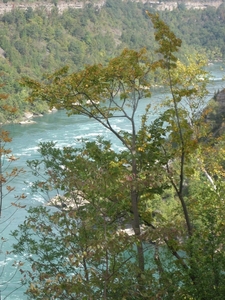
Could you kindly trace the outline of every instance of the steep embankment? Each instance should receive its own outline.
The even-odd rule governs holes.
[[[211,100],[208,105],[204,111],[205,116],[206,120],[207,123],[210,124],[211,131],[213,135],[214,136],[218,137],[225,134],[225,89],[221,89],[223,90],[217,92]]]
[[[29,7],[33,9],[42,8],[47,12],[50,12],[54,7],[58,8],[59,13],[63,13],[66,10],[70,8],[77,9],[81,9],[85,7],[85,5],[92,3],[96,7],[99,9],[106,3],[106,0],[100,1],[57,1],[53,2],[43,1],[27,2],[29,1],[19,2],[21,1],[15,2],[16,1],[4,3],[0,3],[0,14],[3,14],[17,8],[18,9],[26,10]],[[171,11],[175,9],[180,5],[184,5],[188,9],[205,9],[208,7],[213,7],[218,8],[223,2],[222,0],[210,1],[165,1],[163,2],[155,0],[135,0],[135,2],[140,2],[144,4],[148,4],[149,6],[157,10],[162,11],[166,10]]]

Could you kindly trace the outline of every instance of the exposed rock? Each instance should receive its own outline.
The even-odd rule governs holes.
[[[0,57],[5,58],[6,53],[5,52],[0,46]]]
[[[84,8],[85,4],[91,3],[91,1],[87,1],[60,1],[56,4],[49,2],[44,1],[32,2],[13,2],[15,1],[4,3],[0,3],[0,15],[11,11],[14,9],[20,9],[25,10],[29,7],[33,9],[42,9],[46,11],[46,12],[50,12],[54,7],[57,7],[59,13],[62,14],[66,10],[70,8],[76,9],[80,9]],[[136,2],[141,2],[147,4],[151,7],[155,8],[157,10],[169,10],[171,11],[177,8],[178,4],[183,3],[187,9],[204,9],[208,7],[213,7],[218,8],[223,2],[222,0],[214,1],[191,1],[187,2],[177,1],[169,1],[163,2],[165,1],[151,0],[132,0]],[[96,2],[95,1],[94,6],[98,9],[105,5],[105,0],[100,0]]]
[[[135,235],[134,230],[130,224],[129,223],[125,229],[119,229],[117,232],[117,234],[124,234],[129,236],[133,236]],[[145,228],[146,229],[144,225],[142,225],[141,228],[141,234],[142,236],[145,232]]]
[[[65,210],[76,209],[89,203],[88,201],[83,198],[79,192],[74,194],[74,197],[71,197],[69,198],[63,195],[57,195],[50,200],[47,204],[47,206],[53,206],[58,208],[61,210]]]
[[[24,115],[25,118],[27,119],[31,119],[33,117],[33,113],[29,112],[25,112]]]
[[[4,14],[13,10],[13,9],[17,9],[26,10],[28,7],[33,9],[33,10],[37,9],[41,9],[47,11],[45,12],[50,12],[53,8],[57,7],[59,14],[61,14],[66,10],[70,8],[75,9],[82,9],[84,6],[85,1],[81,2],[77,1],[78,2],[70,1],[60,1],[56,4],[49,2],[44,1],[32,2],[16,2],[12,1],[14,2],[0,3],[0,14]],[[103,1],[99,1],[98,3],[94,3],[95,6],[99,8],[105,4],[105,2]]]
[[[53,113],[58,111],[54,106],[53,108],[48,110],[48,113]]]
[[[25,112],[24,115],[23,120],[18,123],[21,125],[32,124],[36,123],[36,122],[32,120],[33,116],[34,116],[33,113],[29,112]]]
[[[23,120],[25,121],[20,121],[19,124],[22,125],[33,124],[37,123],[35,121],[31,120]]]

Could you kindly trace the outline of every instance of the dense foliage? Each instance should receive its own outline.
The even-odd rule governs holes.
[[[105,64],[113,57],[119,54],[125,47],[137,50],[145,46],[151,54],[155,46],[153,35],[153,29],[145,13],[146,9],[150,10],[149,5],[131,1],[107,0],[105,5],[98,9],[92,4],[86,5],[84,9],[70,9],[59,14],[57,7],[53,8],[51,12],[47,12],[41,7],[35,11],[31,8],[24,10],[15,9],[11,12],[0,16],[0,70],[4,72],[5,92],[11,95],[9,100],[12,106],[17,107],[17,112],[14,117],[19,119],[25,110],[37,113],[47,112],[47,107],[41,103],[33,106],[25,102],[26,90],[21,88],[18,81],[21,76],[31,76],[37,79],[41,77],[43,73],[51,72],[65,65],[69,65],[72,71],[82,69],[86,64],[101,63]],[[159,12],[161,16],[171,27],[175,34],[183,40],[183,49],[185,53],[193,53],[196,49],[207,54],[210,59],[220,58],[225,55],[224,40],[224,33],[225,9],[223,4],[217,9],[210,7],[204,10],[187,10],[182,5],[172,12],[168,11]],[[1,121],[11,121],[11,117],[7,113]]]
[[[41,143],[40,148],[41,159],[28,162],[35,175],[40,176],[34,187],[47,193],[53,189],[60,194],[50,203],[58,208],[32,207],[25,221],[12,235],[18,240],[14,247],[16,253],[24,255],[29,265],[21,270],[23,282],[27,285],[28,299],[101,299],[125,299],[129,300],[146,299],[189,299],[200,300],[223,299],[225,291],[224,216],[224,137],[217,138],[212,135],[210,122],[205,122],[206,109],[203,113],[202,108],[206,93],[207,75],[204,69],[205,63],[199,55],[183,63],[177,57],[182,42],[159,17],[148,12],[154,27],[157,49],[150,59],[145,49],[139,51],[124,49],[122,53],[105,64],[95,64],[69,74],[67,66],[39,81],[24,77],[23,84],[31,89],[29,100],[33,103],[42,100],[52,106],[66,109],[69,114],[80,114],[93,119],[100,123],[118,138],[124,148],[116,152],[110,141],[100,137],[93,141],[84,141],[80,147],[64,147],[60,150],[55,143]],[[150,97],[155,84],[153,75],[158,69],[165,86],[169,91],[159,115],[154,121],[150,122],[149,117],[152,109],[150,102],[138,125],[135,118],[140,101]],[[118,130],[113,124],[114,118],[125,119],[129,125],[129,130]],[[128,226],[132,233],[127,232]]]

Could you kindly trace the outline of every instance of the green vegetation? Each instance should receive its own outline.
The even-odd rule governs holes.
[[[16,274],[21,266],[20,262],[12,264],[14,268],[5,277],[5,266],[10,258],[10,252],[9,248],[7,244],[8,240],[8,236],[6,234],[6,230],[10,225],[11,219],[19,208],[25,208],[25,205],[21,205],[22,200],[26,198],[26,194],[13,194],[18,193],[12,183],[14,179],[20,177],[24,170],[21,168],[17,168],[14,164],[17,159],[13,154],[9,146],[11,139],[8,132],[1,125],[0,128],[0,222],[1,226],[0,237],[0,258],[2,263],[0,269],[0,276],[1,292],[2,290],[6,291],[12,279]],[[7,102],[8,96],[7,94],[0,92],[0,100],[2,104],[1,111],[0,113],[2,114],[6,113],[11,114],[15,113],[15,108],[9,106]],[[15,290],[22,285],[19,282],[18,286],[15,286]],[[0,85],[0,89],[2,89],[4,85]],[[11,293],[9,292],[5,294],[8,296]]]
[[[66,66],[39,81],[28,78],[23,78],[23,85],[31,89],[29,100],[33,103],[43,101],[53,107],[66,109],[69,114],[80,114],[94,119],[110,131],[123,144],[123,150],[116,152],[110,141],[100,138],[92,142],[84,140],[81,148],[66,147],[59,149],[55,143],[41,143],[40,148],[41,159],[28,162],[35,175],[40,176],[34,187],[43,192],[58,191],[59,195],[53,202],[59,209],[48,209],[42,206],[31,208],[25,221],[12,235],[18,240],[14,246],[15,252],[24,255],[29,265],[21,268],[23,281],[27,286],[28,299],[49,299],[53,297],[57,299],[125,299],[129,300],[158,299],[187,299],[200,300],[223,299],[225,291],[224,212],[224,136],[216,138],[212,136],[210,123],[205,122],[205,116],[202,112],[207,82],[207,74],[204,70],[205,62],[200,56],[182,62],[177,56],[181,46],[181,41],[157,15],[147,13],[153,25],[156,44],[155,51],[149,55],[146,49],[138,50],[126,49],[106,64],[93,64],[71,73]],[[170,92],[168,98],[162,104],[164,109],[152,123],[148,120],[153,109],[150,102],[142,116],[140,127],[136,124],[135,117],[139,103],[150,96],[155,83],[154,75],[157,70],[161,76],[161,80]],[[130,131],[117,131],[113,125],[114,118],[126,118]],[[133,234],[127,234],[125,229],[129,225]]]
[[[153,30],[149,20],[146,16],[145,9],[149,10],[148,4],[117,0],[107,0],[105,5],[99,10],[91,4],[86,5],[84,9],[70,9],[62,14],[58,13],[57,7],[53,8],[51,12],[47,12],[41,7],[35,11],[31,8],[24,10],[15,9],[11,12],[0,16],[0,71],[5,72],[2,81],[6,83],[4,91],[10,95],[9,101],[11,105],[17,108],[17,112],[13,117],[19,119],[25,111],[31,111],[38,114],[46,112],[48,108],[42,103],[34,106],[24,101],[27,91],[22,89],[18,82],[22,75],[40,79],[43,73],[48,73],[67,65],[73,71],[83,69],[85,65],[96,63],[106,64],[111,58],[116,56],[125,48],[138,50],[145,46],[149,53],[153,53],[156,46],[154,39]],[[183,52],[187,54],[199,51],[206,54],[209,59],[216,59],[221,58],[225,55],[224,40],[224,32],[225,12],[224,3],[217,9],[210,7],[204,10],[187,10],[181,5],[174,11],[159,12],[162,18],[183,41]],[[12,121],[11,116],[7,114],[0,119],[1,122]]]

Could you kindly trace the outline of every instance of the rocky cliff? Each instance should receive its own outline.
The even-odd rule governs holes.
[[[84,7],[85,3],[88,3],[92,1],[59,1],[54,4],[51,2],[42,1],[32,2],[16,2],[12,1],[14,2],[0,3],[0,15],[11,11],[14,9],[22,9],[24,10],[30,7],[34,9],[41,8],[45,9],[47,11],[51,11],[52,8],[57,7],[60,13],[69,8],[80,9]],[[210,6],[217,8],[224,2],[222,0],[214,1],[189,1],[185,2],[181,1],[168,1],[162,2],[164,1],[150,0],[132,0],[138,2],[142,2],[143,4],[147,4],[151,7],[155,8],[157,10],[167,10],[171,11],[177,8],[180,3],[185,4],[187,9],[204,9]],[[100,8],[105,4],[105,0],[94,2],[94,5],[99,8]]]

